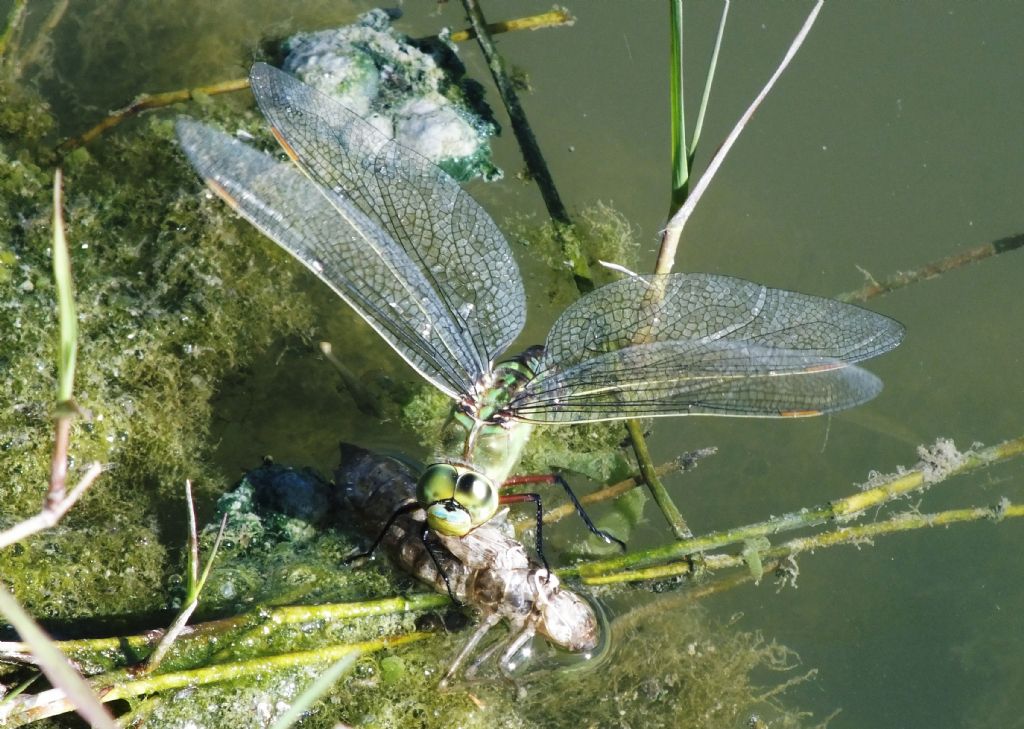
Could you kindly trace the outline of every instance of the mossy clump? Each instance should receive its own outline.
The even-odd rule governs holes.
[[[612,263],[632,270],[636,269],[638,252],[635,230],[628,220],[612,207],[602,202],[598,202],[592,206],[575,211],[572,226],[546,219],[539,223],[528,217],[513,218],[507,227],[510,240],[514,240],[527,249],[530,255],[542,261],[551,273],[543,286],[551,306],[565,308],[578,297],[569,262],[581,258],[587,262],[595,286],[600,286],[620,278],[622,274],[601,265],[601,261]]]
[[[311,470],[268,464],[247,473],[237,486],[218,500],[218,514],[228,516],[220,552],[204,594],[203,609],[210,613],[245,611],[254,605],[342,602],[386,595],[391,585],[380,570],[355,570],[343,568],[345,558],[357,545],[349,536],[333,527],[337,522],[327,482]],[[220,526],[218,521],[205,528],[202,542],[209,549]]]
[[[437,40],[428,44],[412,40],[392,28],[390,13],[376,8],[359,16],[356,23],[338,28],[294,35],[284,42],[282,68],[312,87],[336,98],[345,106],[406,147],[422,155],[462,182],[478,176],[488,181],[502,178],[502,172],[493,164],[488,139],[498,131],[489,108],[482,102],[479,84],[468,79],[453,45]]]
[[[134,516],[113,513],[104,524],[77,525],[71,528],[60,525],[7,549],[2,555],[3,573],[0,578],[23,602],[30,602],[34,614],[57,620],[68,621],[86,616],[116,617],[162,609],[166,604],[161,590],[168,551],[156,536],[156,528],[151,518],[139,523]]]
[[[97,460],[108,467],[85,499],[67,517],[60,535],[72,540],[43,559],[24,563],[25,571],[4,569],[1,577],[28,609],[41,618],[67,614],[88,605],[95,614],[124,610],[128,593],[120,591],[116,582],[135,568],[135,557],[142,559],[148,587],[132,591],[143,609],[151,608],[161,581],[155,551],[137,548],[137,543],[159,544],[159,519],[181,507],[184,480],[193,479],[199,494],[220,493],[228,484],[212,464],[209,436],[212,398],[226,375],[242,367],[279,335],[310,332],[312,313],[303,296],[286,294],[294,268],[255,231],[205,194],[177,148],[169,119],[153,117],[136,126],[131,133],[106,137],[89,150],[65,158],[65,215],[79,319],[79,346],[74,398],[85,415],[77,419],[71,432],[69,481],[74,484],[87,464]],[[25,90],[0,85],[0,97],[9,100],[0,117],[0,275],[5,282],[0,314],[0,527],[37,512],[43,502],[52,444],[57,326],[50,258],[54,140],[32,136],[53,127],[45,104]],[[135,524],[106,534],[108,577],[98,582],[77,580],[67,606],[58,606],[53,597],[89,550],[72,534],[97,535],[112,525]],[[251,113],[234,124],[257,123]]]

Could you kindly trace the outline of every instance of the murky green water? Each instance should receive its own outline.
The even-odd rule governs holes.
[[[747,130],[690,223],[676,268],[736,275],[785,288],[830,296],[862,285],[862,269],[879,277],[1024,231],[1022,199],[1024,80],[1020,73],[1024,20],[1013,3],[830,3],[801,52]],[[1008,521],[915,532],[860,549],[842,548],[800,558],[799,589],[777,591],[769,580],[704,602],[722,620],[742,612],[741,628],[760,631],[795,650],[818,677],[789,691],[787,700],[821,718],[841,708],[830,727],[1021,727],[1019,688],[1024,679],[1024,586],[1019,557],[1024,546],[1021,525]],[[962,447],[1018,436],[1024,423],[1024,340],[1021,336],[1024,253],[1011,253],[876,300],[870,307],[901,320],[909,331],[903,347],[868,367],[885,379],[886,391],[866,407],[827,420],[766,422],[697,418],[656,425],[651,444],[658,461],[706,444],[718,446],[720,454],[671,484],[693,529],[703,532],[756,520],[847,494],[871,472],[915,463],[915,446],[945,435]],[[609,201],[639,230],[642,271],[651,266],[668,203],[667,10],[662,2],[575,2],[575,27],[503,36],[499,44],[508,61],[528,72],[534,90],[523,101],[561,192],[570,207]],[[260,38],[344,23],[370,4],[243,2],[150,4],[76,1],[54,36],[54,74],[38,80],[71,135],[136,95],[241,76]],[[322,362],[274,350],[259,371],[240,373],[218,402],[221,465],[228,473],[271,452],[282,461],[331,467],[337,440],[422,453],[394,424],[362,422]],[[732,10],[698,164],[706,159],[779,61],[810,6],[791,4],[737,5]],[[923,511],[1023,499],[1024,471],[1019,462],[943,484],[920,501]],[[544,211],[536,188],[514,178],[522,163],[508,133],[495,150],[507,181],[471,191],[497,218]],[[719,12],[718,4],[703,3],[686,8],[690,104],[694,103]],[[399,28],[415,37],[463,23],[459,4],[409,3]],[[340,349],[357,323],[327,296],[319,294],[323,329]],[[360,350],[348,361],[360,373],[412,377],[394,355],[377,362]],[[538,341],[555,314],[537,295],[523,344]],[[541,2],[492,3],[492,19],[547,10]],[[466,44],[462,57],[498,105],[478,50]],[[652,507],[642,543],[669,539]],[[670,628],[651,641],[672,641]]]

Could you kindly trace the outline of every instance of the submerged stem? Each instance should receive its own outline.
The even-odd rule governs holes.
[[[882,483],[846,497],[821,505],[735,528],[713,532],[709,534],[630,554],[586,563],[559,571],[560,576],[581,576],[585,582],[617,572],[664,565],[696,554],[801,528],[819,526],[826,523],[850,521],[868,510],[920,489],[926,488],[950,477],[975,470],[1006,460],[1024,455],[1024,435],[1000,444],[979,450],[961,454],[962,460],[941,471],[928,464],[921,464]],[[715,560],[709,555],[707,565],[712,568]]]

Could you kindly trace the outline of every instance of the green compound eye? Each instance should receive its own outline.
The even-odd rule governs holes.
[[[456,484],[458,477],[458,472],[454,467],[448,464],[434,464],[425,469],[421,475],[417,484],[417,499],[420,504],[425,506],[453,498],[456,491]]]
[[[487,478],[480,474],[467,472],[459,476],[455,489],[454,498],[470,514],[472,525],[477,526],[493,517],[498,508],[498,492]]]
[[[417,485],[417,500],[427,513],[427,522],[429,527],[439,533],[451,536],[463,536],[476,527],[493,517],[499,506],[498,492],[484,475],[469,471],[460,472],[456,467],[443,463],[430,465],[422,474]]]

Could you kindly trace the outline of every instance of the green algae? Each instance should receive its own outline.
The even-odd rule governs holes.
[[[515,240],[527,250],[529,254],[544,263],[549,273],[541,285],[554,309],[564,308],[579,297],[568,262],[581,258],[587,261],[594,283],[598,287],[622,277],[622,273],[602,266],[601,262],[611,263],[632,270],[636,269],[638,257],[637,237],[633,226],[613,207],[601,201],[575,211],[572,226],[546,219],[538,221],[530,217],[515,217],[506,228],[510,240]]]
[[[210,400],[225,376],[240,367],[282,332],[308,332],[312,315],[302,296],[281,296],[293,270],[281,257],[258,255],[260,236],[206,197],[174,144],[169,120],[153,118],[126,136],[113,137],[88,152],[79,151],[64,161],[67,228],[79,314],[79,355],[75,399],[84,413],[72,430],[69,460],[71,482],[94,460],[108,467],[86,499],[68,516],[63,529],[29,542],[23,554],[46,559],[6,559],[2,579],[34,614],[41,618],[119,614],[162,607],[161,586],[166,568],[159,527],[168,503],[179,504],[185,478],[192,478],[202,494],[220,492],[227,484],[209,461]],[[6,279],[0,310],[0,483],[0,524],[8,524],[38,511],[45,493],[52,436],[51,410],[55,396],[56,317],[49,254],[52,170],[56,162],[48,132],[55,126],[46,105],[28,91],[2,82],[0,90],[0,238],[0,278]],[[83,567],[80,563],[97,559],[104,569]]]
[[[781,729],[823,725],[808,714],[788,707],[782,699],[785,689],[813,678],[814,671],[798,671],[799,657],[784,646],[764,638],[760,633],[742,630],[734,622],[717,622],[701,607],[686,603],[685,596],[670,595],[629,611],[611,623],[612,647],[596,668],[560,672],[543,678],[549,684],[544,691],[529,692],[524,700],[524,713],[545,715],[550,728],[587,726],[596,729],[628,726],[673,729],[733,729],[744,726],[769,726]],[[758,724],[751,720],[755,717],[768,723]]]

